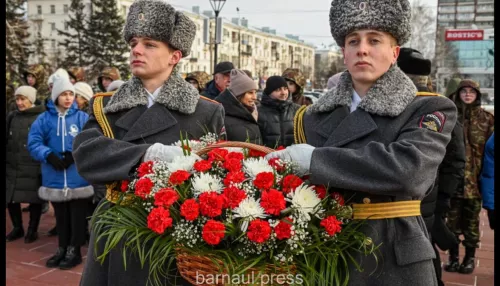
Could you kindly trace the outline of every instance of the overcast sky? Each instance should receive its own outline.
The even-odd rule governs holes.
[[[248,19],[250,26],[259,28],[267,26],[276,30],[279,35],[290,34],[298,35],[302,40],[315,45],[319,48],[323,48],[323,44],[328,46],[334,43],[329,27],[329,12],[331,0],[227,0],[219,16],[229,19],[238,17],[237,6],[240,10],[240,17]],[[167,2],[172,4],[177,7],[190,10],[192,6],[200,6],[200,12],[207,10],[212,10],[209,0],[167,0]],[[437,5],[437,0],[410,0],[410,2],[419,1],[422,5],[436,7]]]

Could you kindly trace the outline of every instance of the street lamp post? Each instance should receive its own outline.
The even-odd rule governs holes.
[[[214,51],[214,70],[217,63],[218,55],[217,57],[218,51],[217,35],[218,25],[218,18],[219,14],[226,2],[226,0],[209,0],[215,14],[215,32]]]

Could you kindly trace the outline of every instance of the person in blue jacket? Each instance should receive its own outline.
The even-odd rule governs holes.
[[[69,79],[56,76],[51,93],[51,99],[47,101],[46,107],[47,111],[41,114],[34,122],[28,136],[28,150],[34,159],[41,162],[42,176],[42,185],[38,191],[39,198],[52,202],[55,212],[59,246],[57,252],[46,262],[46,266],[50,268],[71,269],[82,262],[80,247],[85,244],[86,222],[85,215],[89,200],[93,195],[94,191],[92,186],[78,174],[72,154],[72,147],[73,141],[83,128],[89,117],[87,113],[79,110],[75,98],[75,90]]]
[[[480,177],[480,189],[482,197],[483,203],[483,208],[487,210],[490,227],[493,231],[494,227],[495,218],[494,201],[494,190],[495,192],[494,183],[494,132],[487,141],[485,147],[485,151],[483,161],[483,168]]]

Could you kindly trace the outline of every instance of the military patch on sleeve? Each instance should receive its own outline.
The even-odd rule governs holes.
[[[228,134],[226,132],[225,126],[222,126],[222,127],[219,133],[219,137],[224,137]]]
[[[446,120],[446,116],[441,112],[437,111],[438,112],[434,112],[431,114],[427,114],[423,116],[422,117],[419,124],[419,127],[422,128],[428,129],[437,132],[441,133]]]

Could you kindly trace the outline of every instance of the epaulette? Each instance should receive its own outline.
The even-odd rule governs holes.
[[[93,96],[94,98],[97,97],[105,97],[112,96],[115,92],[116,91],[111,91],[109,92],[97,93]]]
[[[419,96],[443,96],[441,95],[436,93],[428,92],[417,92],[416,95]]]
[[[200,96],[200,99],[203,99],[217,104],[221,104],[221,103],[211,99],[204,96]]]

